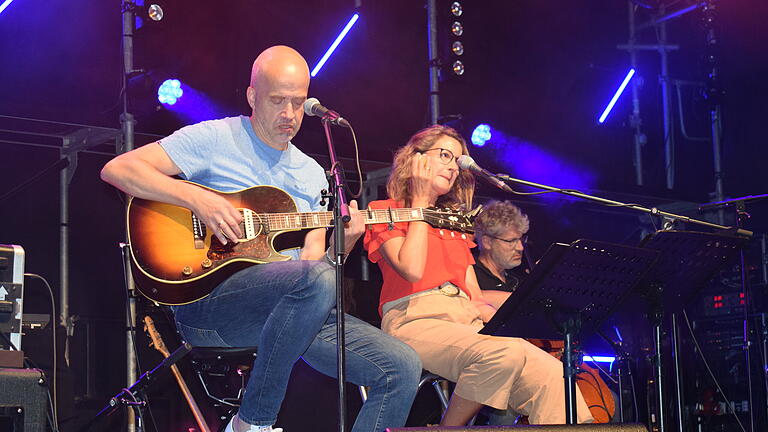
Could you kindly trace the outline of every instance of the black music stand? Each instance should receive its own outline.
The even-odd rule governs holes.
[[[679,363],[677,329],[675,313],[683,308],[701,288],[729,262],[733,262],[749,238],[735,232],[723,231],[719,233],[710,233],[690,231],[668,230],[653,232],[641,242],[640,246],[645,249],[656,250],[659,254],[659,258],[643,279],[643,285],[647,290],[645,294],[650,304],[651,310],[649,315],[653,317],[655,358],[654,373],[658,404],[657,408],[659,429],[663,432],[665,428],[664,378],[662,371],[662,323],[665,312],[672,312],[672,346],[675,371],[677,421],[682,429],[682,396],[680,367]]]
[[[669,230],[654,232],[641,241],[639,247],[655,250],[660,253],[659,259],[643,280],[652,284],[661,284],[667,287],[675,287],[675,291],[664,289],[662,302],[666,311],[678,310],[688,303],[697,292],[729,262],[733,262],[749,238],[726,232],[722,233],[710,233],[690,231]]]
[[[563,339],[565,344],[563,358],[565,393],[566,424],[576,424],[576,393],[575,374],[576,370],[573,339],[581,334],[587,334],[595,331],[617,306],[635,287],[658,257],[657,251],[590,240],[578,240],[570,245],[558,243],[552,245],[531,273],[500,308],[491,320],[479,333],[484,334],[528,338]]]

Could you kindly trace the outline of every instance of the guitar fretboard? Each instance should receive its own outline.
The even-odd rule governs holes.
[[[264,213],[256,214],[257,218],[265,222],[270,231],[286,230],[309,229],[333,226],[333,213],[326,211],[324,212],[294,213]],[[367,224],[406,222],[424,220],[424,213],[422,208],[399,208],[395,209],[368,209],[361,211]]]

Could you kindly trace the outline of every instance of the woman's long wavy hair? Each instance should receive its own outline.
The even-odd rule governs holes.
[[[405,206],[411,206],[411,195],[410,182],[412,165],[411,160],[414,155],[425,151],[432,147],[438,139],[444,136],[451,137],[460,143],[463,155],[469,155],[466,142],[460,134],[450,126],[434,125],[419,131],[410,138],[406,145],[400,148],[395,155],[391,172],[387,182],[387,191],[390,198],[395,200],[404,202]],[[475,185],[474,176],[467,170],[459,170],[458,176],[450,192],[438,198],[436,206],[468,210],[471,208]]]

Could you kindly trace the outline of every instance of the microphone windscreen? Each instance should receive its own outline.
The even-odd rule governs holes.
[[[473,164],[475,166],[475,162],[470,156],[466,155],[462,155],[457,158],[457,163],[460,168],[466,170],[470,170]]]
[[[315,98],[310,98],[305,101],[303,106],[305,114],[310,116],[314,116],[317,115],[313,112],[313,108],[317,105],[320,105],[319,99]]]

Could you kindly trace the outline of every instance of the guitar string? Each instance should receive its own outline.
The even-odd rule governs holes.
[[[269,225],[281,225],[285,223],[290,227],[293,227],[296,220],[304,223],[311,222],[311,226],[315,226],[314,219],[318,220],[318,226],[328,226],[333,217],[332,212],[310,212],[306,213],[254,213],[255,219],[259,219],[266,220]],[[364,213],[373,213],[369,218],[366,214],[366,221],[381,222],[390,222],[390,212],[387,210],[365,210]],[[399,222],[423,219],[419,217],[412,216],[412,209],[393,209],[395,214],[395,220],[391,222]]]
[[[333,213],[328,211],[323,212],[289,213],[253,213],[255,219],[260,219],[266,222],[269,227],[273,229],[316,228],[332,226]],[[366,219],[366,223],[391,223],[406,222],[426,219],[424,215],[423,209],[420,209],[421,216],[414,215],[414,209],[410,208],[400,208],[398,209],[366,209],[362,211]],[[435,212],[433,209],[429,212]]]
[[[275,229],[283,229],[307,227],[325,227],[332,226],[331,222],[334,215],[330,212],[315,212],[313,213],[264,213],[256,214],[256,216],[265,219],[269,226]],[[419,209],[422,216],[413,215],[415,209],[405,208],[393,209],[391,213],[389,209],[384,209],[364,210],[366,221],[374,223],[405,222],[425,219],[423,209]],[[312,216],[317,217],[319,223],[314,223]],[[394,216],[394,220],[390,220],[390,215]]]

